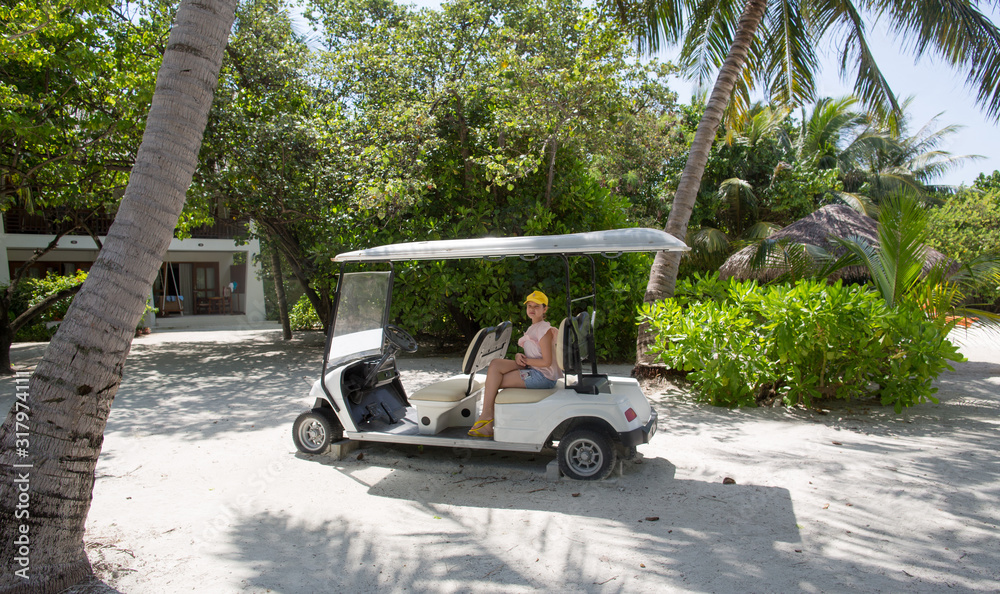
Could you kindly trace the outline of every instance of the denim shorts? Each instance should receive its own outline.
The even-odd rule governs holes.
[[[545,377],[539,370],[532,368],[519,369],[520,375],[525,384],[525,387],[529,389],[548,389],[552,388],[556,385],[556,381]]]

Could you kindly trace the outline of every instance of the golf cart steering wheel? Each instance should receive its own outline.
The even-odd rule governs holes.
[[[416,340],[409,334],[397,326],[388,323],[385,327],[385,335],[389,342],[404,352],[411,353],[416,352],[418,347]]]

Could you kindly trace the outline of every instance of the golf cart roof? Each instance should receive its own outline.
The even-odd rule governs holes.
[[[690,249],[686,244],[664,231],[646,228],[622,229],[558,235],[515,237],[489,237],[473,239],[443,240],[392,244],[342,253],[333,258],[333,262],[371,262],[433,260],[487,257],[494,258],[556,254],[578,255],[583,254],[600,254],[613,257],[625,252],[686,251]]]

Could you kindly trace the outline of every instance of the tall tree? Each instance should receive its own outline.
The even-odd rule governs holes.
[[[332,304],[332,287],[324,276],[333,272],[330,255],[320,247],[326,239],[323,203],[336,199],[335,193],[323,193],[318,186],[325,173],[320,170],[322,154],[335,150],[324,136],[327,128],[340,119],[324,107],[323,95],[317,90],[308,70],[312,56],[304,38],[293,31],[291,5],[281,0],[253,0],[241,4],[229,43],[202,151],[201,162],[191,194],[230,212],[233,216],[250,218],[256,223],[250,231],[281,252],[326,329]]]
[[[236,0],[182,0],[164,54],[143,138],[118,214],[99,256],[44,357],[0,430],[0,466],[4,475],[0,490],[0,568],[0,590],[18,592],[57,592],[92,573],[82,541],[94,483],[94,473],[110,408],[120,383],[137,322],[144,309],[149,290],[171,240],[195,167],[221,64],[222,55],[235,14]],[[19,502],[31,502],[29,507],[16,508]],[[16,541],[23,534],[28,542]]]
[[[634,26],[641,47],[655,50],[682,37],[687,10],[691,15],[681,59],[695,76],[706,81],[718,67],[718,74],[690,150],[688,162],[680,179],[665,230],[683,240],[698,192],[710,148],[727,110],[738,111],[748,105],[754,86],[762,87],[772,98],[791,107],[813,99],[819,61],[815,49],[823,37],[833,36],[842,40],[840,63],[843,74],[854,67],[855,93],[870,111],[886,115],[899,112],[895,97],[874,60],[866,35],[866,19],[883,17],[918,57],[929,50],[955,68],[966,70],[969,84],[977,87],[977,100],[992,117],[1000,116],[1000,31],[978,8],[996,4],[969,0],[944,3],[932,0],[916,4],[899,0],[881,0],[860,5],[847,1],[780,2],[776,0],[708,0],[701,2],[683,2],[676,0],[610,0],[619,19]],[[652,301],[673,295],[680,259],[678,253],[658,253],[651,269],[645,300]],[[642,329],[636,342],[640,365],[653,336]]]

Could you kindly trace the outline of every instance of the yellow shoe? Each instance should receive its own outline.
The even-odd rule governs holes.
[[[468,432],[468,435],[474,437],[484,437],[488,438],[493,437],[492,431],[485,433],[484,431],[489,425],[493,423],[493,419],[478,420]]]

